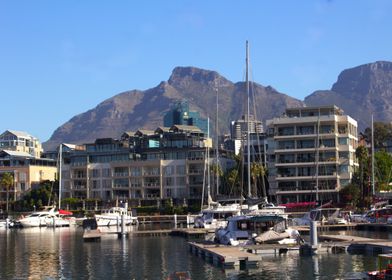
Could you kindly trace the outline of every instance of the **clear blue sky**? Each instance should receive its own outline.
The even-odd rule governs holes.
[[[151,88],[168,79],[175,66],[193,66],[216,71],[233,82],[243,81],[245,62],[245,40],[249,40],[252,75],[252,80],[265,86],[270,85],[279,91],[300,99],[319,89],[330,89],[340,72],[344,69],[380,60],[392,61],[392,1],[386,0],[305,0],[237,1],[223,0],[101,1],[95,0],[39,1],[0,0],[0,83],[1,105],[0,133],[8,129],[23,130],[45,141],[50,137],[54,130],[75,115],[93,108],[104,100],[126,90]]]

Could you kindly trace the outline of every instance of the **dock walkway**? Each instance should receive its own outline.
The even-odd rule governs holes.
[[[214,265],[221,266],[225,268],[233,268],[237,267],[246,268],[250,268],[258,266],[258,265],[261,260],[261,256],[257,255],[241,250],[241,247],[226,246],[222,245],[214,244],[205,244],[201,243],[189,242],[188,244],[191,252],[207,260],[210,260]]]

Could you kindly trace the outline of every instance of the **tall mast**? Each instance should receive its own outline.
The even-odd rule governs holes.
[[[247,103],[247,170],[248,190],[248,197],[251,197],[251,184],[250,180],[251,176],[250,169],[250,118],[250,102],[249,81],[249,76],[248,72],[249,66],[249,48],[248,41],[246,41],[246,83]]]
[[[218,129],[218,112],[219,114],[218,107],[218,89],[216,86],[216,126],[215,124],[216,128],[216,195],[219,195],[219,145],[218,140],[219,142]]]
[[[316,163],[316,168],[315,172],[316,178],[316,183],[315,187],[316,195],[316,202],[320,201],[319,200],[319,178],[319,160],[320,150],[319,152],[320,146],[320,109],[319,112],[317,123],[317,129],[316,148],[316,159],[315,157]]]
[[[59,190],[58,205],[58,209],[61,209],[61,204],[62,186],[62,144],[61,142],[59,149],[59,181]]]
[[[208,207],[210,207],[211,198],[210,181],[210,176],[209,155],[209,140],[210,138],[209,133],[210,129],[209,122],[209,117],[207,120],[207,139],[207,193],[208,197],[207,199],[208,203]]]
[[[371,124],[371,155],[372,173],[372,194],[374,197],[375,193],[375,177],[374,160],[375,145],[374,140],[374,122],[373,115],[372,113]]]

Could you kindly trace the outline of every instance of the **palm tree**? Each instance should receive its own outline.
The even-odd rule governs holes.
[[[253,183],[253,195],[256,196],[257,196],[257,179],[264,176],[265,172],[264,168],[261,163],[256,162],[252,162],[251,165],[251,175]]]
[[[226,181],[228,186],[230,186],[230,189],[227,188],[224,190],[226,194],[229,194],[233,192],[235,194],[241,194],[241,191],[239,187],[239,174],[238,170],[234,168],[235,169],[232,169],[225,174],[225,181]]]
[[[214,185],[216,188],[216,193],[218,193],[218,190],[219,186],[217,180],[217,175],[220,179],[223,175],[223,171],[219,164],[214,164],[210,166],[213,175]]]
[[[9,206],[9,191],[11,187],[12,187],[14,183],[14,179],[12,174],[8,172],[4,173],[1,179],[0,184],[2,186],[6,187],[6,211],[8,214]]]
[[[363,199],[365,196],[365,188],[366,190],[365,183],[365,174],[369,174],[370,173],[369,166],[369,157],[367,148],[364,146],[358,146],[355,152],[356,157],[358,160],[360,171],[360,175],[359,181],[361,188],[361,198]]]

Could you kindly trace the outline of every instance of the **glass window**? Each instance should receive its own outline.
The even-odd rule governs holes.
[[[339,144],[340,145],[348,145],[348,138],[346,137],[340,137],[338,138]]]

